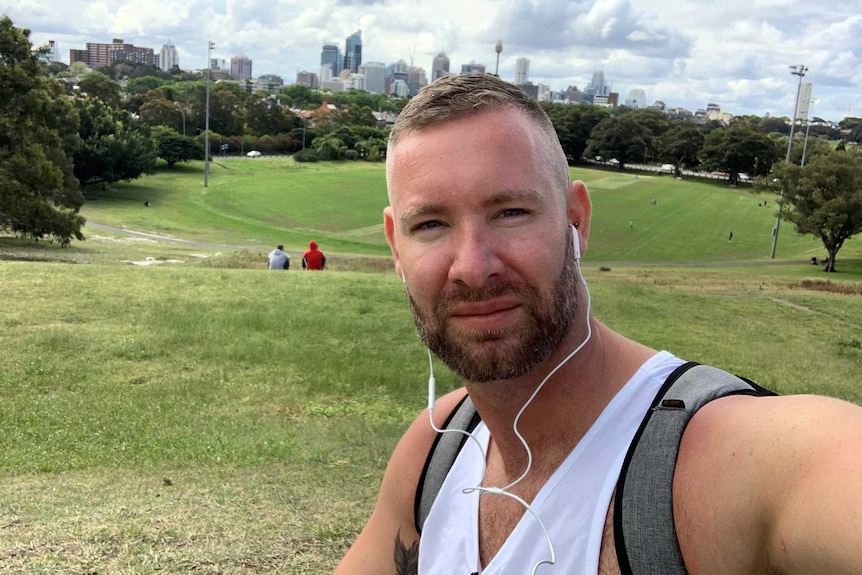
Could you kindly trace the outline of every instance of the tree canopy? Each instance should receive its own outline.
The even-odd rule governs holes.
[[[834,271],[837,254],[846,240],[862,231],[862,157],[846,152],[835,151],[828,154],[816,155],[803,167],[793,163],[782,163],[775,165],[767,186],[782,189],[790,208],[781,214],[782,218],[794,224],[798,233],[812,235],[821,240],[828,253],[827,271]]]
[[[77,213],[84,200],[72,170],[71,155],[79,144],[77,133],[77,117],[67,100],[64,88],[55,81],[45,76],[37,58],[32,52],[28,30],[14,27],[11,19],[0,16],[0,229],[37,240],[47,236],[66,246],[73,239],[84,240],[81,230],[85,220]]]

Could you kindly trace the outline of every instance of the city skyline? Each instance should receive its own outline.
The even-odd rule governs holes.
[[[862,17],[845,4],[836,8],[820,0],[784,2],[780,8],[770,0],[729,0],[718,6],[701,0],[680,0],[670,9],[657,0],[605,0],[573,4],[559,0],[537,3],[526,0],[478,0],[469,6],[445,0],[430,5],[399,0],[322,0],[312,6],[290,0],[226,0],[216,3],[194,0],[181,6],[157,0],[145,0],[92,4],[78,0],[0,1],[0,12],[9,15],[16,26],[30,29],[33,45],[57,41],[62,61],[68,62],[69,49],[84,47],[86,42],[109,42],[115,37],[159,51],[169,40],[175,46],[182,69],[205,68],[207,40],[214,42],[213,57],[227,59],[243,51],[253,62],[257,74],[278,74],[291,84],[299,71],[319,72],[321,47],[330,41],[344,51],[345,37],[362,30],[362,60],[390,64],[400,59],[425,69],[430,81],[434,57],[444,51],[454,74],[473,61],[493,73],[496,62],[495,44],[502,40],[499,68],[500,76],[514,82],[518,58],[529,59],[529,80],[560,92],[573,85],[584,91],[595,72],[603,72],[606,83],[623,104],[631,90],[644,90],[651,105],[654,100],[694,111],[715,103],[730,114],[792,116],[798,78],[790,73],[789,66],[803,64],[808,68],[805,81],[813,83],[814,115],[836,121],[848,116],[862,116]]]

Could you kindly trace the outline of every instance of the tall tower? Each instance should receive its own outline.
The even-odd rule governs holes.
[[[431,82],[449,74],[450,64],[450,59],[445,53],[441,52],[433,59],[432,65]]]
[[[355,73],[357,73],[362,61],[362,47],[361,30],[358,30],[346,38],[345,43],[344,65],[342,69],[348,69]]]
[[[175,67],[179,67],[179,62],[177,52],[175,47],[169,40],[168,43],[164,44],[161,49],[159,63],[160,68],[164,71],[169,71]]]
[[[340,49],[335,43],[328,43],[323,45],[320,58],[321,71],[320,76],[322,81],[337,77],[341,74],[343,64]],[[328,68],[328,75],[326,72],[325,68]]]
[[[514,84],[519,85],[527,84],[529,80],[529,71],[530,59],[522,57],[516,60],[516,65],[515,80]]]
[[[252,78],[252,60],[242,52],[231,58],[231,69],[230,76],[232,80],[239,81],[250,79]]]

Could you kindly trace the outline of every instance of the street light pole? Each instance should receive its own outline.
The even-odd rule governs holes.
[[[210,155],[209,144],[209,123],[210,87],[211,54],[211,49],[215,47],[212,42],[208,42],[207,61],[206,92],[205,134],[205,170],[204,187],[206,188],[208,185],[209,159]]]
[[[808,109],[808,115],[803,150],[800,167],[804,167],[806,158],[807,144],[809,136],[811,120],[811,111],[813,108],[814,103],[816,103],[817,99],[812,97],[808,99],[809,104]]]
[[[786,163],[789,164],[790,160],[796,119],[798,112],[799,102],[799,98],[801,91],[802,79],[808,70],[807,66],[801,65],[789,65],[791,74],[799,76],[798,84],[790,130],[788,146],[786,154]],[[773,238],[770,256],[771,260],[775,258],[777,243],[784,200],[784,184],[781,183],[780,195],[778,212],[775,226],[773,229]]]
[[[182,117],[183,135],[186,136],[186,120],[184,111],[178,106],[176,107],[177,111],[181,112]]]

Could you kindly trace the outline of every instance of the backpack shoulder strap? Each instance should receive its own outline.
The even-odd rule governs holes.
[[[670,375],[657,395],[634,438],[625,459],[617,487],[614,511],[615,546],[622,575],[645,575],[658,572],[668,575],[684,575],[686,571],[678,544],[673,517],[672,487],[679,446],[684,431],[690,419],[703,405],[717,398],[737,394],[761,396],[775,394],[747,380],[730,374],[717,368],[689,362],[679,367]]]
[[[418,533],[422,533],[422,528],[446,476],[467,439],[466,435],[459,433],[438,433],[430,450],[417,485],[414,503],[414,522]],[[470,432],[478,425],[480,418],[469,396],[465,395],[446,420],[441,429],[448,430],[459,430]]]

